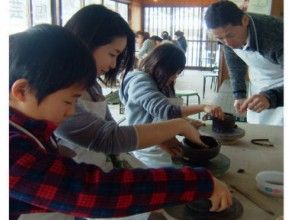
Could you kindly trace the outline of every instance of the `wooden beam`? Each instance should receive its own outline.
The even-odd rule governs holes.
[[[143,10],[142,4],[140,0],[133,0],[131,4],[129,6],[129,12],[130,10],[129,17],[129,24],[131,28],[132,28],[134,32],[141,30],[143,25],[143,19],[144,19],[142,14]]]
[[[111,0],[116,2],[129,4],[133,1],[130,0]]]

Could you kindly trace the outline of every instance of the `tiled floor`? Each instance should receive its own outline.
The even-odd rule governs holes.
[[[219,95],[219,93],[215,92],[214,89],[210,89],[210,83],[211,83],[210,79],[207,80],[206,85],[205,100],[202,99],[203,80],[202,73],[205,71],[193,70],[184,70],[182,74],[178,77],[177,82],[175,87],[177,91],[190,90],[199,94],[201,103],[213,104],[217,104],[221,106],[225,112],[233,112],[233,99],[229,81],[225,82],[221,88],[225,95]],[[109,105],[112,114],[114,119],[118,121],[125,117],[123,116],[125,115],[119,114],[119,105]],[[197,103],[197,96],[193,96],[189,98],[189,104],[193,103]],[[111,91],[110,89],[103,89],[104,95],[105,95]],[[195,115],[195,120],[199,116]]]

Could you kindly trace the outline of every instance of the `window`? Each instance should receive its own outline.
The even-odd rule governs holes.
[[[204,16],[206,8],[200,7],[145,7],[144,10],[145,17],[144,18],[144,30],[150,33],[151,36],[156,35],[161,36],[162,31],[167,31],[172,38],[175,32],[175,31],[179,30],[183,32],[188,44],[186,55],[187,59],[187,67],[200,68],[211,68],[219,63],[219,47],[216,41],[210,36],[204,23]]]
[[[104,5],[108,8],[114,11],[116,11],[116,2],[109,0],[104,0]]]
[[[51,15],[51,1],[49,0],[33,0],[32,3],[32,11],[33,21],[33,25],[44,23],[51,23],[52,20]]]
[[[117,12],[128,22],[128,4],[116,2],[111,0],[14,0],[9,0],[9,32],[10,34],[22,31],[33,25],[44,23],[50,23],[65,25],[68,20],[80,9],[85,6],[92,4],[103,4],[110,9]],[[56,12],[57,8],[52,8],[52,6],[57,5],[59,1],[61,2],[61,8],[60,12]]]
[[[9,33],[12,34],[18,32],[23,31],[29,27],[30,26],[29,21],[28,1],[20,0],[9,0]]]
[[[62,0],[61,2],[62,8],[61,12],[62,11],[61,15],[62,25],[65,25],[67,21],[71,18],[71,16],[79,10],[82,6],[81,1],[79,0]]]
[[[117,10],[118,8],[117,12],[128,22],[128,5],[123,3],[117,3]]]
[[[93,4],[102,4],[102,0],[85,0],[85,6]]]

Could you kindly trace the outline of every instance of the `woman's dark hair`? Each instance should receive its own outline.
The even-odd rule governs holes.
[[[237,5],[230,1],[219,1],[209,6],[207,10],[204,18],[207,26],[209,29],[213,29],[226,26],[229,25],[237,26],[242,24],[242,19],[244,15],[244,13]]]
[[[146,58],[142,60],[141,64],[139,66],[139,70],[143,71],[151,75],[155,81],[160,91],[165,95],[170,96],[170,92],[172,91],[172,95],[174,95],[174,85],[166,86],[167,82],[170,77],[176,75],[174,74],[179,73],[185,68],[186,60],[185,55],[181,49],[172,44],[167,43],[160,45],[150,52],[150,53]]]
[[[42,24],[44,25],[37,25],[23,32],[17,33],[9,36],[9,89],[10,91],[14,82],[19,79],[26,79],[34,92],[39,103],[47,96],[59,90],[67,88],[75,84],[83,86],[87,88],[94,84],[96,77],[96,66],[92,55],[85,45],[71,33],[63,28],[58,26]]]
[[[111,86],[115,84],[117,75],[123,71],[127,72],[133,68],[134,61],[135,47],[135,36],[133,32],[130,28],[127,22],[117,13],[107,8],[102,5],[90,5],[83,8],[73,15],[67,23],[66,22],[65,28],[69,30],[79,37],[88,47],[92,53],[98,47],[111,43],[115,38],[120,37],[127,37],[127,44],[125,50],[119,55],[117,59],[117,63],[116,67],[105,74],[105,85]]]

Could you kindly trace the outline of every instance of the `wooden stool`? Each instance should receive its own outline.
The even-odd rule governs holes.
[[[211,90],[214,83],[214,91],[218,90],[217,89],[218,79],[218,73],[216,72],[212,72],[208,73],[203,73],[203,99],[205,98],[206,82],[206,78],[211,78],[211,83],[210,88]]]
[[[179,90],[177,91],[176,92],[176,96],[180,98],[185,97],[186,99],[186,104],[188,107],[189,103],[189,97],[194,96],[198,97],[197,98],[197,101],[199,105],[200,103],[200,97],[198,93],[192,90]],[[200,120],[200,113],[198,113],[198,117]]]

